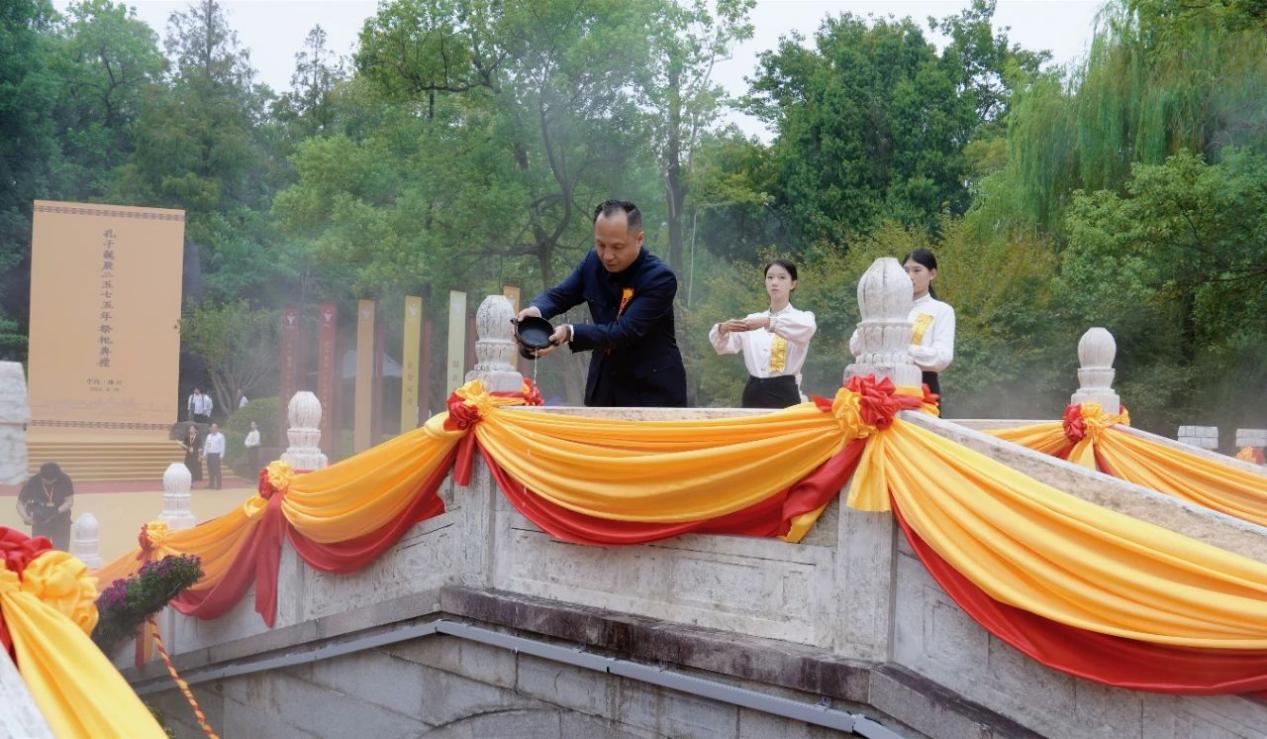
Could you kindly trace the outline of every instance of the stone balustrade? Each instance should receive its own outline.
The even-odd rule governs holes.
[[[158,519],[167,523],[170,529],[175,530],[192,528],[196,523],[196,519],[191,509],[191,494],[192,476],[190,470],[182,463],[171,463],[163,474],[163,507]]]
[[[1219,433],[1217,427],[1209,426],[1179,426],[1176,440],[1184,444],[1206,450],[1217,450],[1219,446]]]
[[[30,419],[30,414],[25,377],[22,365],[16,362],[0,362],[0,484],[15,485],[24,483],[28,478],[28,454],[25,431]]]

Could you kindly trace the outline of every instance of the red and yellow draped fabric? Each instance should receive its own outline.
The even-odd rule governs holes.
[[[1125,409],[1120,416],[1106,416],[1097,403],[1068,405],[1061,423],[1047,423],[990,432],[997,437],[1058,457],[1147,488],[1267,527],[1267,476],[1138,436],[1117,427],[1130,424]]]
[[[30,538],[19,532],[0,526],[0,639],[14,661],[34,700],[55,736],[64,738],[113,737],[162,737],[166,735],[134,692],[89,636],[97,621],[96,582],[82,562],[66,552],[53,550],[45,537]]]
[[[508,500],[544,530],[562,539],[589,544],[635,544],[693,531],[780,537],[799,542],[849,478],[863,451],[865,438],[890,423],[896,411],[930,404],[919,392],[895,393],[890,383],[857,380],[833,401],[819,400],[765,416],[701,421],[641,422],[572,417],[510,410],[507,406],[540,404],[540,395],[529,381],[520,393],[487,393],[477,381],[461,388],[450,399],[448,412],[433,417],[422,427],[325,470],[295,476],[283,463],[273,463],[261,474],[259,493],[232,513],[189,530],[172,532],[160,524],[148,524],[139,540],[142,547],[101,569],[104,579],[126,577],[152,558],[178,553],[200,555],[206,574],[197,585],[172,603],[182,613],[202,618],[218,618],[254,586],[256,609],[270,626],[274,623],[281,540],[284,536],[307,564],[328,572],[351,572],[370,564],[416,523],[444,511],[437,489],[450,472],[460,485],[468,482],[475,453],[481,453]]]
[[[901,409],[935,411],[932,396],[869,378],[854,378],[833,397],[747,418],[652,422],[587,418],[511,409],[538,399],[534,388],[501,397],[472,382],[454,393],[447,409],[422,428],[321,472],[294,476],[275,462],[261,478],[260,494],[230,516],[186,532],[147,534],[148,545],[105,571],[126,572],[146,551],[194,553],[217,563],[195,597],[177,606],[196,617],[219,613],[255,584],[257,609],[271,622],[281,537],[286,535],[303,560],[323,570],[348,573],[372,561],[415,523],[444,510],[435,491],[447,473],[465,485],[477,452],[510,502],[543,530],[561,539],[586,544],[634,544],[692,531],[767,536],[799,541],[846,481],[851,481],[848,505],[862,511],[893,511],[918,554],[949,594],[986,629],[1052,668],[1110,684],[1167,692],[1213,693],[1267,691],[1267,566],[1076,498],[898,417]],[[1112,419],[1087,406],[1068,422],[1081,436],[1030,429],[1012,436],[1056,454],[1098,465],[1097,456],[1118,465]]]

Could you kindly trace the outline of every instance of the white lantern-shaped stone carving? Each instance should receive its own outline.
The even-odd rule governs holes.
[[[290,446],[280,458],[298,472],[306,472],[325,468],[328,464],[327,457],[319,448],[321,434],[320,427],[322,412],[321,404],[315,394],[309,391],[301,391],[294,394],[288,405],[289,428],[287,433]]]
[[[192,478],[190,470],[182,463],[171,463],[165,471],[163,477],[163,508],[158,520],[166,522],[171,530],[192,528],[197,522],[191,508],[191,486]]]
[[[518,348],[514,340],[514,329],[511,321],[515,315],[511,301],[503,295],[490,295],[481,302],[476,315],[476,365],[464,376],[467,382],[478,379],[489,392],[517,392],[522,388],[523,376],[514,368]]]
[[[17,485],[24,483],[28,478],[28,452],[25,433],[26,425],[31,421],[26,384],[22,364],[15,362],[0,362],[0,484]]]
[[[92,513],[84,512],[75,521],[72,528],[70,544],[70,553],[81,561],[90,569],[100,568],[103,564],[99,551],[100,538],[98,521]]]
[[[1100,404],[1104,412],[1109,415],[1115,415],[1120,412],[1121,404],[1120,397],[1111,387],[1116,374],[1113,367],[1116,351],[1116,344],[1111,332],[1101,327],[1093,327],[1083,334],[1078,345],[1078,354],[1080,365],[1078,372],[1079,388],[1071,397],[1071,404],[1091,402]]]
[[[855,376],[874,375],[878,378],[888,377],[898,386],[921,386],[923,373],[913,362],[910,355],[912,328],[909,315],[913,302],[913,284],[897,259],[888,257],[875,260],[860,280],[857,291],[861,320],[857,328],[862,348],[855,362],[845,369],[845,379]]]

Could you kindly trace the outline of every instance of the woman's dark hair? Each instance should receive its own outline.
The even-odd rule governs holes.
[[[781,259],[775,259],[767,263],[763,268],[763,278],[768,275],[769,269],[774,266],[779,266],[788,272],[792,280],[797,280],[798,276],[797,269],[795,265],[789,261]]]
[[[920,248],[911,251],[903,258],[901,262],[903,266],[909,261],[914,261],[929,270],[936,270],[938,267],[935,255],[929,249]],[[930,281],[929,290],[929,294],[932,298],[938,299],[935,291]]]

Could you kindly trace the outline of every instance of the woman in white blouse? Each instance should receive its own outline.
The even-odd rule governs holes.
[[[770,300],[770,309],[739,319],[732,319],[714,325],[710,331],[710,341],[718,354],[742,353],[750,377],[743,391],[742,406],[748,408],[784,408],[801,402],[800,387],[801,373],[816,326],[814,313],[795,309],[790,303],[790,296],[797,286],[797,270],[794,264],[784,260],[774,260],[764,267],[765,284]]]
[[[923,381],[933,393],[940,395],[939,374],[951,364],[954,353],[956,323],[954,309],[948,304],[937,299],[932,284],[937,275],[937,260],[928,249],[917,249],[907,254],[903,261],[904,267],[913,284],[914,302],[908,316],[913,328],[910,351],[913,362],[923,370]],[[855,357],[861,353],[862,346],[856,329],[850,341],[850,348]],[[941,405],[944,414],[944,401]]]

